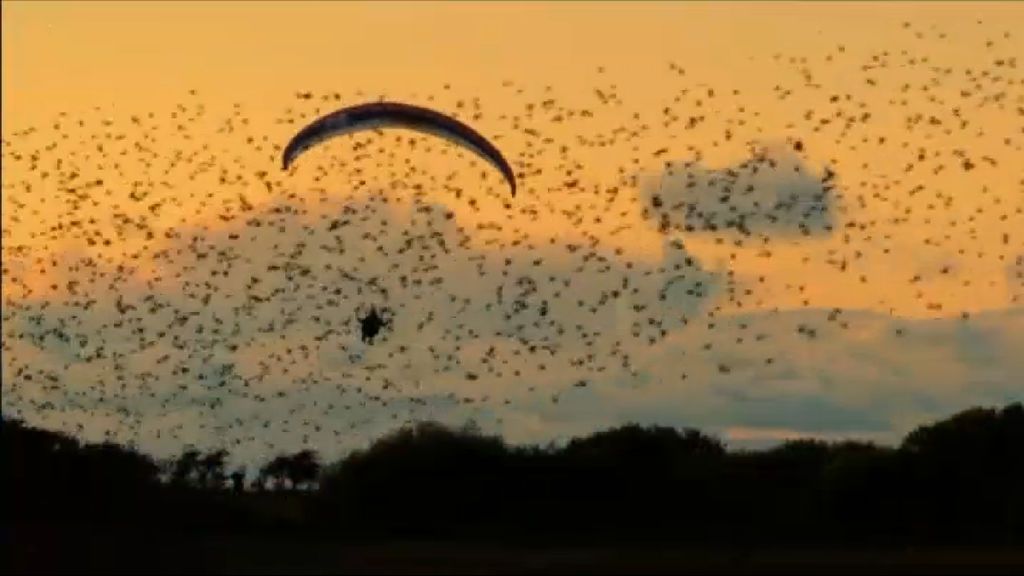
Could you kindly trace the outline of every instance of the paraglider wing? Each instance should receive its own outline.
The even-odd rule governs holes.
[[[364,130],[393,127],[408,129],[440,137],[469,149],[499,170],[509,185],[513,196],[517,190],[514,174],[509,164],[495,146],[473,129],[456,119],[436,111],[412,105],[390,102],[375,102],[343,108],[319,118],[300,130],[287,145],[283,154],[283,169],[287,169],[304,151],[327,139]]]

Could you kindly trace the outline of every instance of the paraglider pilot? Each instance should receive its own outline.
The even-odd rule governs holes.
[[[384,308],[379,311],[375,306],[371,306],[369,312],[361,317],[357,317],[360,323],[362,341],[367,344],[372,344],[374,339],[380,332],[384,328],[390,327],[392,319],[389,309]]]

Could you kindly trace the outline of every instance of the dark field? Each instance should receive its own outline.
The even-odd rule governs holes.
[[[441,573],[482,573],[503,574],[526,573],[593,573],[616,574],[647,573],[823,573],[837,574],[870,572],[947,574],[969,572],[1019,574],[1024,568],[1024,551],[1019,549],[943,548],[879,549],[775,549],[671,546],[665,545],[583,545],[564,547],[443,542],[340,543],[323,537],[279,536],[163,536],[150,539],[125,539],[123,534],[87,532],[73,537],[48,535],[28,542],[13,538],[14,549],[4,553],[15,573],[310,573],[389,573],[412,574]]]

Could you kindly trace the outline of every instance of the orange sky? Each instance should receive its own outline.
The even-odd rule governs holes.
[[[727,120],[729,104],[760,110],[759,126],[714,149],[703,146],[704,162],[713,167],[737,162],[747,155],[746,140],[798,136],[807,141],[812,166],[838,160],[844,184],[898,175],[903,161],[881,146],[846,151],[804,130],[785,127],[821,102],[823,92],[853,93],[873,111],[871,136],[902,137],[902,116],[886,112],[898,82],[927,83],[927,69],[878,71],[884,84],[868,89],[857,67],[874,53],[907,51],[956,68],[1024,52],[1022,40],[1007,31],[1024,28],[1024,11],[1013,3],[826,3],[729,3],[716,5],[693,3],[448,3],[375,5],[352,3],[253,3],[241,11],[237,3],[4,3],[3,110],[6,131],[49,122],[60,111],[83,116],[100,106],[99,116],[114,119],[144,111],[171,110],[195,88],[211,114],[242,102],[255,130],[280,144],[294,127],[271,122],[289,107],[312,113],[291,97],[298,90],[374,95],[417,101],[436,94],[435,103],[450,106],[453,100],[478,96],[488,113],[476,124],[486,134],[502,134],[505,150],[514,158],[520,141],[496,122],[496,114],[518,112],[529,95],[543,94],[545,85],[566,105],[591,105],[593,87],[617,85],[623,106],[602,110],[585,128],[594,131],[626,123],[636,110],[649,117],[682,88],[718,87],[720,95],[736,88],[742,92],[712,112]],[[961,133],[930,135],[911,144],[948,148],[969,147],[973,155],[1003,159],[998,168],[969,174],[947,172],[929,181],[960,197],[961,213],[970,210],[981,184],[1011,207],[1020,205],[1021,186],[1011,159],[1020,146],[1012,104],[1001,110],[991,107],[965,111],[990,133],[964,142]],[[1013,291],[1004,280],[1005,258],[982,258],[960,266],[974,275],[1001,279],[983,289],[959,290],[946,278],[936,278],[933,291],[944,294],[949,311],[1005,307]],[[826,274],[810,287],[819,305],[896,309],[907,315],[929,315],[908,291],[885,301]],[[949,257],[943,251],[924,253],[913,248],[938,229],[932,224],[892,228],[906,258],[867,261],[864,271],[876,281],[889,271],[920,267],[924,273]],[[818,275],[799,261],[807,243],[789,249],[780,245],[769,263],[741,250],[732,266],[737,274]],[[594,182],[606,181],[625,149],[575,151]],[[794,96],[779,102],[773,86],[794,86],[801,63],[787,65],[788,57],[805,58],[822,90],[794,90]],[[640,256],[660,253],[661,236],[649,230],[621,239],[624,248]],[[671,131],[650,131],[642,143],[648,151],[666,144],[681,157],[687,153]],[[726,255],[707,238],[687,238],[688,248],[724,265]],[[1024,221],[1013,213],[1011,221],[993,222],[990,239]],[[11,238],[22,238],[32,227],[4,219]],[[562,225],[544,220],[529,224],[536,234],[548,234]],[[862,209],[862,216],[883,217],[893,208],[889,204]],[[579,125],[546,126],[552,134],[578,132]],[[764,300],[766,306],[799,304],[781,296]],[[667,73],[668,61],[686,68],[683,78]],[[936,91],[954,94],[962,86],[948,82]],[[525,95],[501,85],[504,79],[523,87]],[[649,161],[634,168],[655,170],[658,163]],[[233,142],[224,138],[222,150],[232,152]],[[5,184],[19,175],[5,172]],[[1006,137],[1019,141],[1006,148]]]
[[[516,238],[541,247],[598,238],[605,254],[654,268],[667,261],[666,242],[678,239],[704,272],[752,291],[739,305],[717,297],[706,304],[733,313],[842,308],[918,321],[1019,310],[1024,294],[1019,274],[1024,265],[1024,183],[1019,166],[1024,141],[1023,4],[1011,2],[816,3],[466,2],[441,3],[255,2],[3,2],[3,213],[5,298],[31,307],[65,298],[70,263],[92,255],[108,270],[128,265],[123,291],[171,293],[182,287],[163,277],[183,269],[158,254],[184,245],[165,236],[173,230],[195,233],[222,247],[239,227],[240,191],[258,214],[284,203],[310,211],[303,224],[332,216],[344,203],[362,203],[369,194],[344,192],[353,180],[366,179],[371,190],[396,186],[388,172],[414,166],[420,170],[397,186],[446,182],[466,190],[490,190],[475,207],[440,186],[427,186],[426,201],[452,210],[456,224],[471,231],[471,250],[495,257]],[[828,167],[836,172],[834,234],[749,240],[741,246],[714,233],[663,233],[642,216],[652,194],[665,185],[663,162],[694,162],[704,171],[725,170],[748,159],[753,145],[791,155],[793,140],[801,140],[800,166],[815,179]],[[472,125],[496,142],[523,177],[516,200],[504,199],[498,178],[445,144],[408,151],[399,132],[363,138],[373,153],[352,156],[351,142],[334,141],[310,152],[290,174],[280,172],[278,151],[302,121],[339,105],[379,97],[424,104],[472,118]],[[103,177],[105,184],[73,212],[70,185],[53,176],[72,165],[84,180]],[[382,217],[395,229],[418,218],[410,194],[395,193]],[[53,232],[73,219],[91,219],[90,228],[118,238],[111,246],[85,244],[82,235]],[[549,99],[558,110],[590,111],[593,115],[556,122],[526,110]],[[851,337],[884,356],[886,342],[874,321]],[[543,409],[505,414],[525,430],[547,429]],[[637,135],[600,148],[579,143],[645,125]],[[661,124],[666,106],[682,117],[705,116],[693,129]],[[625,297],[617,303],[618,330],[628,333],[632,305]],[[265,343],[240,350],[240,362],[265,357],[274,346]],[[758,425],[722,417],[741,437],[757,436]],[[784,421],[764,425],[763,435],[782,438],[792,431]],[[615,185],[625,190],[605,214],[601,194]],[[123,223],[144,216],[153,238]],[[145,182],[146,201],[130,199],[135,181]],[[535,376],[541,383],[570,378],[571,371]],[[438,393],[476,386],[447,380]],[[28,362],[39,350],[19,347],[19,360]],[[479,232],[478,224],[502,223],[501,231]],[[265,171],[275,183],[267,190],[255,175]],[[921,344],[921,358],[947,348]],[[871,402],[853,394],[852,403],[867,410]],[[594,90],[619,98],[602,104]],[[869,111],[871,120],[841,125]],[[33,170],[29,158],[34,151],[43,158]],[[850,263],[845,272],[833,264],[843,257]],[[553,140],[545,145],[526,126]],[[730,412],[709,400],[708,411]],[[251,253],[271,250],[257,241]],[[657,365],[661,349],[646,354]]]

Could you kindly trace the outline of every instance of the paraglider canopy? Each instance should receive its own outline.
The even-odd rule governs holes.
[[[300,130],[285,147],[281,163],[285,170],[305,151],[319,143],[333,137],[370,129],[394,127],[408,129],[441,137],[470,150],[488,162],[500,172],[509,185],[513,196],[516,192],[515,176],[509,164],[495,146],[472,128],[456,119],[437,111],[417,106],[395,102],[374,102],[342,108],[318,118]]]

